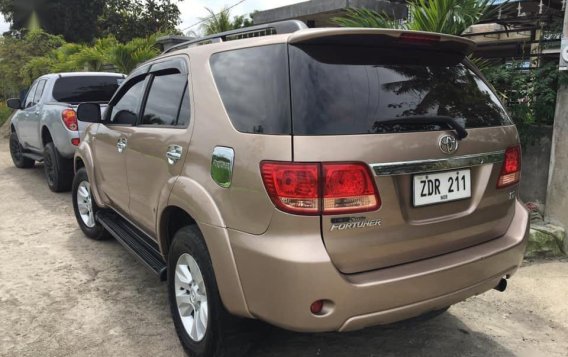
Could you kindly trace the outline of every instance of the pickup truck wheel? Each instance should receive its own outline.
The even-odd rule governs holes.
[[[80,227],[84,234],[89,238],[96,240],[104,240],[110,237],[108,233],[100,223],[96,221],[95,216],[99,208],[94,200],[91,192],[91,188],[86,169],[85,168],[81,168],[74,177],[72,191],[73,204],[75,216]]]
[[[61,156],[55,147],[53,143],[47,143],[44,148],[44,169],[49,188],[54,192],[65,192],[70,190],[71,188],[73,178],[72,169],[72,161]]]
[[[16,132],[11,132],[9,140],[11,157],[14,164],[17,168],[30,168],[34,167],[35,161],[31,159],[27,158],[23,155],[23,149],[21,145],[17,136]]]
[[[206,356],[226,356],[226,344],[227,336],[237,318],[230,315],[223,306],[219,293],[210,257],[201,233],[196,226],[188,226],[179,230],[175,235],[168,255],[168,288],[171,311],[177,334],[184,348],[189,355],[197,357]],[[235,355],[232,349],[231,356]]]

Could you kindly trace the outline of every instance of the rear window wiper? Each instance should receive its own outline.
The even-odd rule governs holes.
[[[376,132],[382,125],[443,125],[456,132],[456,136],[458,140],[462,140],[468,136],[467,130],[454,119],[450,117],[446,116],[412,116],[408,117],[382,120],[374,122],[373,128]]]

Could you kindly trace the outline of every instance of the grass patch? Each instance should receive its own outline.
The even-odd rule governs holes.
[[[0,102],[0,127],[6,122],[12,112],[12,110],[8,108],[4,102]]]

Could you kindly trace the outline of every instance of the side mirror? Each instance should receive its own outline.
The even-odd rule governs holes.
[[[101,108],[99,104],[95,103],[83,103],[78,105],[77,112],[77,116],[78,120],[82,122],[93,123],[101,123],[102,121],[101,112]]]
[[[17,109],[22,109],[22,103],[20,99],[16,98],[12,98],[7,100],[7,106],[12,109],[19,110]]]

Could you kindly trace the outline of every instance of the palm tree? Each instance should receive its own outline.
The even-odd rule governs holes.
[[[91,71],[101,71],[104,65],[111,63],[111,54],[114,48],[119,45],[115,37],[111,36],[107,36],[107,37],[96,40],[95,44],[91,47],[85,47],[80,51],[72,56],[71,61],[81,68],[85,68]]]
[[[385,13],[378,13],[374,11],[366,9],[350,9],[345,17],[334,18],[333,21],[343,27],[360,27],[383,28],[391,28],[405,30],[425,31],[442,33],[454,35],[460,35],[470,26],[489,16],[495,11],[490,8],[495,0],[410,0],[408,6],[409,20],[404,22],[394,20]]]
[[[120,72],[128,74],[140,64],[155,57],[160,53],[156,46],[156,35],[146,38],[136,38],[125,44],[118,44],[111,49],[109,55],[109,60]]]
[[[214,11],[206,7],[205,9],[209,14],[209,16],[199,19],[204,22],[201,26],[201,31],[206,35],[210,35],[214,34],[244,27],[251,26],[252,24],[251,20],[245,16],[235,16],[231,21],[230,13],[230,9],[226,7],[222,9],[219,13],[215,13]]]

